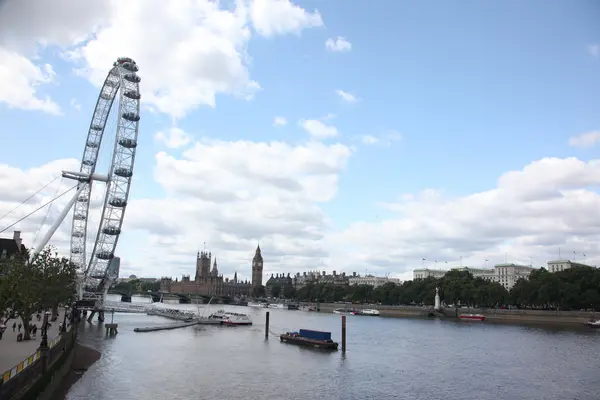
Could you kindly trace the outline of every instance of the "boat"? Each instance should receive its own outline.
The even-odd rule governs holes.
[[[485,320],[485,316],[481,314],[460,314],[459,317],[461,320],[472,321],[483,321]]]
[[[268,308],[279,309],[287,309],[287,306],[285,304],[277,303],[272,303],[268,305]]]
[[[333,313],[341,315],[357,315],[357,311],[353,309],[349,309],[339,308],[341,309],[337,309],[333,310]]]
[[[300,307],[301,312],[302,311],[311,312],[316,312],[317,310],[316,306],[304,306]]]
[[[583,323],[586,325],[591,328],[600,328],[600,319],[596,319],[596,320],[591,319],[588,321]]]
[[[218,310],[217,312],[210,315],[208,319],[220,320],[225,325],[252,325],[252,322],[249,317],[245,314],[230,312],[223,310]]]
[[[300,329],[299,332],[287,332],[280,335],[280,340],[281,342],[323,349],[336,350],[338,349],[338,343],[331,340],[331,333],[329,332],[316,331],[312,330]]]
[[[258,308],[267,308],[267,304],[266,303],[254,302],[248,302],[247,306],[249,307]]]
[[[380,316],[380,312],[378,310],[374,309],[362,309],[357,311],[357,315],[372,316]]]

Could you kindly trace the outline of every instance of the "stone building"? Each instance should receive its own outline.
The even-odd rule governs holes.
[[[4,238],[0,238],[0,259],[9,259],[13,258],[19,254],[25,254],[26,250],[25,246],[22,244],[21,231],[14,231],[13,237],[12,239]]]
[[[271,277],[267,281],[265,287],[265,295],[268,297],[272,297],[273,293],[273,289],[275,286],[279,286],[281,295],[286,287],[293,287],[293,279],[288,272],[287,277],[283,273],[281,274],[271,274]]]
[[[338,274],[334,270],[332,274],[328,274],[324,271],[309,271],[302,274],[298,273],[294,276],[293,281],[294,286],[296,291],[309,284],[331,284],[344,286],[349,284],[349,280],[350,276],[347,276],[345,272]],[[352,277],[356,277],[358,276],[354,271]]]
[[[189,275],[183,275],[180,281],[174,281],[170,278],[162,278],[160,287],[162,292],[168,293],[187,294],[199,294],[209,296],[219,296],[240,297],[251,296],[253,288],[262,284],[262,276],[263,262],[260,247],[257,247],[255,255],[252,264],[252,282],[238,280],[237,271],[234,275],[233,279],[225,278],[219,273],[216,256],[213,261],[212,253],[203,251],[197,254],[195,276],[193,281]]]

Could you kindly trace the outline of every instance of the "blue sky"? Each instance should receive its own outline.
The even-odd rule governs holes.
[[[164,150],[153,138],[156,132],[175,126],[196,136],[229,141],[245,140],[256,142],[282,141],[297,145],[308,139],[296,121],[336,115],[326,121],[336,126],[341,135],[323,143],[340,143],[355,148],[344,171],[340,172],[337,196],[319,205],[333,222],[332,231],[345,230],[355,221],[377,222],[394,216],[394,212],[377,207],[378,202],[394,202],[403,194],[434,188],[453,198],[494,188],[499,175],[545,157],[577,157],[584,161],[595,157],[594,149],[568,147],[569,137],[598,130],[598,105],[600,101],[600,59],[589,47],[600,42],[600,5],[594,1],[479,1],[415,2],[317,1],[296,2],[308,12],[318,9],[325,25],[296,33],[266,38],[254,32],[247,46],[249,76],[263,88],[249,101],[226,94],[217,95],[215,107],[199,106],[178,121],[164,113],[143,111],[133,198],[155,198],[164,196],[164,191],[154,178],[156,152]],[[1,162],[25,170],[57,159],[81,157],[84,139],[98,91],[86,78],[73,74],[76,65],[61,56],[69,46],[40,47],[34,63],[51,63],[56,73],[56,82],[38,86],[38,97],[50,96],[62,108],[62,117],[31,110],[20,110],[0,103],[0,119],[3,123],[3,144],[12,151],[3,154]],[[327,52],[324,41],[341,35],[352,44],[350,52]],[[400,134],[402,139],[385,144],[365,145],[360,138],[366,135],[381,137],[391,133]],[[350,105],[334,93],[339,89],[354,95],[360,100]],[[284,116],[290,123],[281,128],[271,126],[274,116]],[[82,106],[79,111],[69,105],[72,99]],[[183,150],[173,149],[170,154],[181,155]],[[139,72],[144,80],[144,65]]]

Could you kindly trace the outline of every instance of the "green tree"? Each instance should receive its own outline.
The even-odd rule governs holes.
[[[294,299],[296,296],[296,291],[293,285],[285,285],[283,288],[282,293],[283,291],[283,297],[287,299]]]
[[[261,298],[265,296],[265,287],[261,285],[261,286],[254,287],[252,291],[252,296],[255,298]]]
[[[43,306],[52,310],[52,315],[51,320],[54,321],[58,318],[58,309],[60,304],[66,305],[71,303],[75,300],[76,290],[77,270],[75,264],[70,262],[70,260],[64,257],[60,257],[54,249],[48,247],[40,252],[34,261],[41,269],[44,283],[42,293],[42,302]]]
[[[275,298],[279,298],[281,294],[281,286],[278,284],[274,284],[271,288],[271,297]]]

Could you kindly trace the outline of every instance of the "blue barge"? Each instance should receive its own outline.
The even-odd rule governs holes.
[[[287,343],[306,346],[323,349],[336,350],[338,349],[338,343],[331,340],[331,333],[329,332],[317,331],[304,329],[300,329],[299,332],[287,332],[280,335],[280,341]]]

